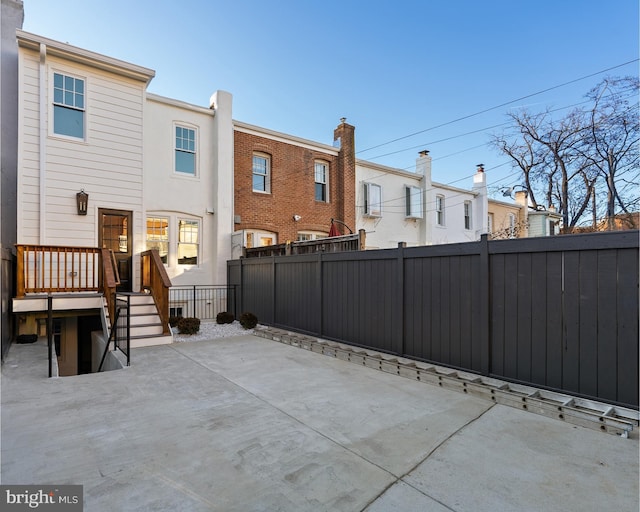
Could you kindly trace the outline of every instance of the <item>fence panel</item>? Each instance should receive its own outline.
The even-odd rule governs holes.
[[[317,269],[319,260],[316,256],[308,257],[301,256],[296,258],[285,258],[278,260],[275,264],[275,325],[284,326],[296,325],[301,331],[309,333],[318,333],[321,325],[320,302],[321,293],[320,282]]]
[[[498,241],[411,248],[263,258],[229,262],[229,284],[238,284],[241,308],[254,312],[263,324],[274,325],[330,339],[501,378],[632,407],[638,407],[638,231]]]
[[[479,304],[484,299],[480,294],[479,253],[464,255],[457,251],[451,255],[430,257],[405,257],[404,290],[404,355],[451,366],[480,372],[482,367]]]
[[[396,281],[398,261],[395,251],[372,251],[371,258],[361,258],[359,253],[354,252],[323,256],[322,275],[322,292],[323,302],[322,335],[328,338],[341,341],[346,340],[353,344],[387,352],[394,352],[394,344],[400,341],[402,324],[402,311],[397,299],[398,290]]]

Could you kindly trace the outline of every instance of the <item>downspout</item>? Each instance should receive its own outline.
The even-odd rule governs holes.
[[[46,241],[46,149],[47,133],[46,116],[47,112],[46,97],[46,45],[41,43],[40,48],[39,77],[39,199],[39,245],[45,245]]]

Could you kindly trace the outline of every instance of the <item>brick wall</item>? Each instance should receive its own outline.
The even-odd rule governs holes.
[[[277,243],[296,240],[299,231],[318,231],[328,233],[331,218],[342,220],[355,230],[355,153],[353,149],[353,127],[342,123],[342,142],[348,141],[349,151],[341,150],[339,156],[297,145],[235,130],[234,135],[234,187],[235,215],[240,217],[241,222],[234,225],[235,230],[263,230],[277,233]],[[270,193],[253,192],[252,158],[255,151],[271,157]],[[329,202],[315,201],[314,163],[318,160],[328,163],[329,172]],[[302,218],[298,221],[293,220],[294,214]],[[352,161],[345,164],[345,157]]]

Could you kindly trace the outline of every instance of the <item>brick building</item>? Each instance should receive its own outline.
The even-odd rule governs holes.
[[[242,246],[255,247],[299,240],[308,240],[328,235],[331,219],[339,220],[355,231],[355,128],[343,119],[334,132],[334,145],[330,146],[240,122],[234,121],[234,225],[233,256],[237,256]]]

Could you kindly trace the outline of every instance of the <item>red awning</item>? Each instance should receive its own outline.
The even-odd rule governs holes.
[[[340,234],[335,224],[332,219],[330,226],[330,228],[328,236],[331,237],[340,236]]]

